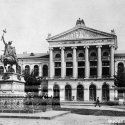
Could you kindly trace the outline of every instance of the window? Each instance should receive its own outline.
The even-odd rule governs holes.
[[[0,74],[3,74],[4,73],[4,69],[3,66],[0,66]]]
[[[30,67],[31,66],[27,65],[25,67],[25,74],[30,74]]]
[[[96,57],[96,53],[94,52],[92,52],[90,56],[92,57]]]
[[[61,67],[61,62],[55,62],[55,67]]]
[[[43,67],[43,77],[47,77],[48,75],[48,67],[49,66],[45,65]]]
[[[71,52],[70,54],[69,52],[67,55],[67,58],[71,58],[72,56]]]
[[[56,54],[55,57],[56,58],[61,58],[61,55],[60,54]]]
[[[104,53],[103,51],[103,55],[104,57],[109,56],[109,53],[105,51]]]
[[[79,53],[78,57],[84,57],[84,53]]]
[[[39,67],[40,66],[36,65],[34,67],[34,75],[37,76],[39,75]]]

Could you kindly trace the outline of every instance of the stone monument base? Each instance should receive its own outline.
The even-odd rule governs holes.
[[[24,108],[24,99],[26,96],[26,94],[24,90],[25,90],[25,87],[24,82],[25,84],[24,77],[22,75],[10,72],[6,72],[8,73],[5,73],[1,75],[0,76],[0,110],[3,111],[7,110],[10,111],[19,110],[23,110]]]

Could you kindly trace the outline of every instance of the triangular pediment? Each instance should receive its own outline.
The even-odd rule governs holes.
[[[57,35],[49,38],[46,40],[51,41],[56,41],[67,40],[71,40],[86,39],[90,39],[105,38],[113,38],[115,35],[107,33],[92,29],[85,27],[76,27],[72,29]]]

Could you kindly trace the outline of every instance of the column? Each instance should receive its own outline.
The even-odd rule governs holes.
[[[22,70],[23,68],[22,73],[23,75],[25,71],[25,66],[27,65],[24,64],[21,66],[23,67]]]
[[[61,51],[61,78],[65,78],[66,72],[66,65],[65,61],[64,50],[65,48],[64,47],[60,47]]]
[[[101,47],[103,47],[99,45],[98,47],[97,45],[98,51],[98,72],[97,70],[98,74],[98,76],[97,74],[98,78],[101,78],[102,76],[102,66],[101,53]]]
[[[78,47],[72,47],[73,51],[73,78],[77,78],[77,73],[78,75],[77,70],[78,72],[77,65],[76,52],[76,48]]]
[[[34,70],[34,64],[30,64],[30,75]]]
[[[60,85],[60,101],[64,101],[65,99],[65,86],[64,85]]]
[[[85,84],[84,87],[84,101],[89,101],[89,84]]]
[[[71,99],[73,100],[71,101],[76,101],[77,99],[77,86],[75,85],[73,85],[72,92],[72,97],[75,97]]]
[[[85,46],[84,49],[85,47],[85,78],[89,78],[89,74],[90,70],[89,68],[89,64],[88,51],[89,46]]]
[[[42,74],[42,64],[39,64],[39,75],[41,78]]]
[[[97,90],[97,96],[95,97],[99,97],[99,100],[102,101],[102,87],[100,82],[98,82],[96,92]]]
[[[111,75],[110,73],[112,79],[114,76],[114,47],[115,49],[114,45],[110,45],[111,48],[110,49],[111,60],[110,61],[110,67]]]
[[[53,85],[50,83],[48,83],[48,96],[51,97],[52,96],[53,98]]]
[[[110,93],[109,97],[110,95],[110,101],[114,101],[115,95],[115,88],[111,86],[110,87],[109,95]]]
[[[50,73],[50,78],[52,79],[54,76],[54,68],[53,55],[53,48],[49,48],[49,53],[50,51],[49,55],[50,57],[49,58],[50,70],[49,69]]]

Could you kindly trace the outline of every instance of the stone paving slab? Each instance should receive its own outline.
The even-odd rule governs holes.
[[[46,112],[32,113],[0,113],[0,118],[18,118],[33,119],[46,119],[50,120],[57,117],[65,115],[71,112],[69,111],[46,111]]]

